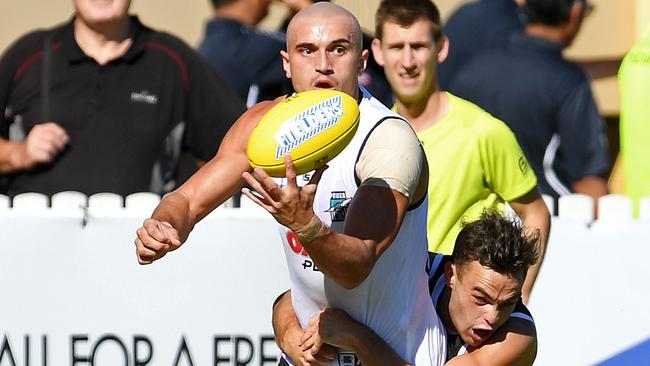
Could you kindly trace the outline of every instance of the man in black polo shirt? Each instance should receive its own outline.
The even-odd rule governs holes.
[[[245,109],[242,101],[215,73],[208,63],[181,41],[171,35],[154,31],[141,24],[135,16],[128,16],[129,0],[102,2],[75,0],[76,16],[69,22],[50,30],[31,32],[14,43],[0,60],[0,109],[5,112],[0,121],[0,173],[9,178],[8,194],[12,195],[32,191],[48,194],[72,190],[85,193],[112,192],[123,195],[150,190],[154,167],[166,183],[173,174],[180,150],[189,151],[197,160],[208,161],[216,151],[221,139],[232,123]],[[23,141],[9,141],[9,130],[25,137]]]
[[[542,193],[556,197],[574,192],[586,194],[597,198],[607,193],[606,176],[610,169],[607,138],[604,132],[604,124],[591,93],[590,83],[581,67],[563,59],[562,50],[570,45],[578,32],[591,6],[584,0],[527,0],[523,10],[529,19],[524,33],[513,35],[506,49],[487,51],[469,61],[450,86],[450,91],[477,104],[510,126],[517,137],[525,154],[536,173]]]

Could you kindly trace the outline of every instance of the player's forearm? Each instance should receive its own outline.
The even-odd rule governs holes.
[[[164,198],[151,216],[160,221],[168,222],[178,231],[181,241],[185,241],[193,227],[197,223],[218,206],[240,190],[242,183],[239,173],[251,168],[245,155],[224,153],[220,151],[216,157],[206,164],[180,187]]]
[[[302,329],[293,308],[291,300],[291,294],[289,290],[279,297],[273,308],[272,320],[272,324],[277,345],[286,353],[290,355],[292,348],[298,349],[299,338],[302,334]],[[298,338],[290,336],[295,333]],[[296,344],[288,344],[293,341]]]
[[[338,233],[327,227],[324,227],[314,241],[302,244],[314,261],[318,269],[327,277],[333,280],[341,286],[347,289],[354,288],[364,281],[372,269],[377,259],[377,254],[374,248],[376,245],[352,236]]]
[[[353,351],[359,359],[363,365],[386,366],[400,366],[409,365],[395,352],[391,346],[387,343],[373,330],[364,324],[357,321],[341,310],[330,308],[326,308],[310,320],[305,332],[317,334],[321,341],[327,344],[344,349]]]
[[[528,304],[533,287],[540,270],[541,266],[540,261],[534,265],[529,267],[528,272],[527,270],[526,278],[522,287],[522,300],[524,304]]]
[[[528,303],[533,287],[545,257],[548,237],[550,229],[550,214],[541,198],[531,204],[525,212],[522,217],[523,222],[529,232],[533,232],[537,231],[539,233],[538,250],[538,259],[536,263],[529,268],[522,289],[522,297],[525,304]]]
[[[408,198],[400,193],[388,188],[362,185],[357,191],[347,211],[344,234],[337,233],[327,228],[322,231],[312,243],[302,243],[323,273],[329,278],[334,280],[343,287],[349,289],[355,288],[365,280],[381,255],[392,243],[399,231],[408,207]]]
[[[193,228],[195,222],[190,215],[190,208],[189,199],[181,192],[177,190],[167,195],[160,203],[151,216],[153,218],[159,221],[168,223],[178,232],[181,242],[185,242],[190,232]]]
[[[406,366],[411,364],[404,361],[385,341],[369,328],[361,324],[356,323],[350,327],[351,343],[348,345],[356,354],[363,365],[390,366]]]
[[[523,319],[511,317],[506,323],[496,330],[494,334],[479,348],[475,348],[469,347],[468,351],[462,355],[454,357],[445,364],[445,366],[475,366],[479,365],[500,366],[531,366],[534,362],[537,352],[537,343],[536,330],[533,323]]]
[[[522,287],[522,299],[524,304],[528,304],[534,284],[537,278],[546,254],[547,242],[550,226],[550,219],[545,220],[544,217],[535,217],[523,222],[530,228],[529,230],[536,228],[540,233],[540,237],[538,243],[538,261],[528,269],[525,281]]]
[[[528,269],[524,283],[522,287],[522,300],[524,304],[528,304],[532,291],[535,282],[537,278],[543,262],[545,256],[546,246],[546,240],[547,236],[543,236],[545,237],[541,237],[538,246],[539,254],[538,261]]]

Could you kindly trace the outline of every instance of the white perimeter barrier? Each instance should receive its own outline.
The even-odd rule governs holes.
[[[69,199],[57,199],[59,208],[45,208],[40,200],[30,196],[13,209],[0,206],[0,366],[91,365],[99,366],[188,365],[275,365],[278,355],[270,323],[272,301],[289,286],[281,244],[274,222],[266,213],[255,209],[218,209],[199,224],[183,247],[150,266],[138,266],[134,252],[134,233],[154,203],[149,196],[126,199],[127,209],[113,207],[106,198],[88,200],[109,208],[105,213],[81,209],[79,197],[71,194]],[[617,215],[586,225],[584,215],[572,214],[572,218],[554,218],[547,256],[529,304],[538,327],[539,349],[536,365],[588,365],[604,360],[650,338],[650,238],[649,221],[624,219]]]
[[[216,212],[198,225],[182,249],[149,266],[138,266],[132,241],[143,217],[111,218],[107,217],[91,218],[85,228],[76,217],[1,217],[0,225],[0,329],[4,334],[0,346],[0,365],[25,366],[93,365],[97,366],[142,365],[277,365],[278,350],[274,343],[271,325],[271,306],[276,296],[288,288],[288,277],[275,223],[267,217],[239,217],[236,211],[224,216]]]

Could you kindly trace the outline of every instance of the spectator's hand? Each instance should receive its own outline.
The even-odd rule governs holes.
[[[310,366],[327,365],[332,361],[336,359],[337,349],[331,345],[323,344],[320,348],[319,352],[313,354],[311,349],[303,350],[300,345],[303,334],[302,330],[298,329],[297,330],[288,332],[285,333],[283,343],[283,351],[292,361],[296,366]]]
[[[54,122],[49,122],[35,125],[31,130],[24,141],[20,144],[15,157],[14,164],[18,169],[23,170],[30,169],[36,165],[41,164],[46,164],[52,162],[57,155],[64,149],[69,140],[69,136],[63,128]]]
[[[316,170],[308,183],[302,187],[298,187],[296,180],[296,172],[291,158],[286,154],[284,160],[286,171],[287,186],[283,187],[279,187],[267,173],[262,169],[258,168],[254,169],[253,174],[246,172],[242,175],[243,179],[252,187],[252,191],[247,188],[242,189],[243,193],[252,200],[273,215],[277,222],[294,231],[304,227],[308,224],[315,215],[312,207],[317,186],[326,166]]]
[[[171,224],[150,218],[144,221],[143,226],[137,230],[137,237],[135,241],[137,258],[140,264],[149,264],[165,255],[169,252],[179,248],[182,244],[177,231]]]
[[[300,346],[303,351],[310,351],[315,354],[319,353],[324,345],[329,345],[351,349],[355,336],[354,331],[359,324],[343,311],[330,308],[326,308],[316,315],[311,318],[303,334]]]

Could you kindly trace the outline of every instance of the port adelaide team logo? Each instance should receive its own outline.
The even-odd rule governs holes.
[[[330,207],[325,211],[330,213],[331,221],[334,222],[343,222],[346,216],[348,207],[351,200],[351,198],[348,198],[345,191],[332,191],[330,199]]]
[[[348,352],[339,352],[338,355],[338,362],[339,366],[362,366],[362,364],[358,358],[354,353]]]

